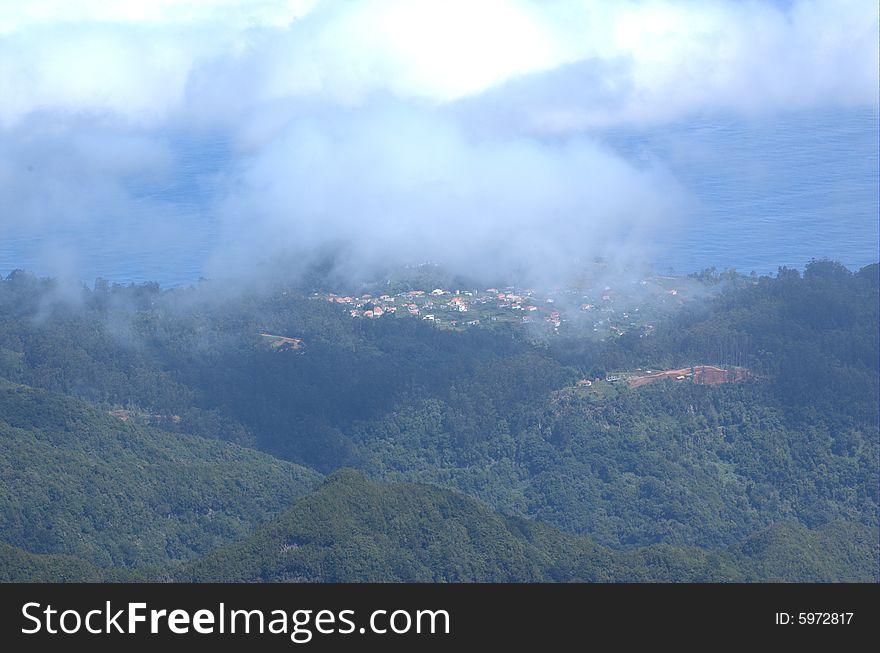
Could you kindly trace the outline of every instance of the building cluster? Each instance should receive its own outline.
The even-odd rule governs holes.
[[[528,315],[536,313],[539,309],[531,299],[532,291],[518,293],[511,290],[506,291],[490,288],[484,291],[472,290],[448,290],[437,288],[429,291],[421,290],[411,290],[392,295],[383,294],[375,297],[368,293],[357,296],[347,296],[331,293],[316,296],[331,302],[347,306],[351,317],[374,319],[399,313],[428,321],[473,326],[480,324],[480,318],[464,319],[463,315],[476,310],[520,311]],[[552,311],[546,318],[557,326],[560,320],[559,311]]]
[[[559,333],[561,328],[591,331],[600,338],[621,336],[634,329],[644,337],[654,332],[653,317],[683,302],[681,286],[671,288],[671,278],[654,278],[631,283],[632,289],[622,286],[616,290],[604,285],[587,290],[575,287],[541,293],[511,286],[500,288],[489,287],[483,290],[413,289],[393,294],[374,295],[367,293],[359,295],[317,294],[313,296],[346,306],[352,318],[376,319],[394,317],[416,318],[446,327],[462,327],[493,323],[512,322],[542,325],[550,332]]]

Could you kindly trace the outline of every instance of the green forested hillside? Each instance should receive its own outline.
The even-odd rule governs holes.
[[[234,445],[129,425],[98,411],[79,400],[28,387],[0,381],[0,540],[33,552],[71,554],[100,565],[132,566],[167,562],[187,558],[244,535],[313,487],[320,477],[313,471]]]
[[[744,581],[765,581],[838,582],[842,581],[879,582],[878,559],[880,555],[877,530],[858,524],[843,522],[830,522],[813,531],[796,522],[786,522],[755,533],[744,542],[732,548],[731,553],[747,571]]]
[[[877,580],[878,543],[868,527],[833,523],[815,531],[790,522],[757,532],[739,545],[715,551],[661,544],[622,551],[596,545],[588,537],[569,534],[539,522],[502,516],[475,499],[434,486],[402,483],[378,483],[351,469],[333,473],[321,486],[249,536],[189,562],[141,569],[100,568],[73,556],[37,554],[0,544],[0,581],[62,581],[331,582],[387,581],[426,582],[696,582],[791,581],[812,582]]]
[[[54,554],[37,554],[0,542],[0,582],[100,582],[105,580],[107,572],[77,557]]]
[[[630,578],[629,571],[658,560],[657,578],[832,579],[878,577],[866,553],[878,538],[880,442],[878,423],[878,265],[853,273],[830,261],[813,261],[804,269],[761,278],[707,274],[699,278],[711,291],[650,331],[601,340],[576,332],[538,339],[512,325],[444,332],[419,319],[352,320],[344,308],[308,298],[307,289],[281,285],[234,292],[210,284],[198,289],[162,291],[155,285],[106,287],[63,294],[56,283],[17,272],[0,282],[0,393],[0,433],[3,437],[0,539],[33,553],[73,554],[102,566],[163,565],[213,551],[236,539],[245,548],[270,532],[252,530],[290,507],[270,528],[318,536],[309,515],[361,534],[356,547],[341,537],[259,561],[259,577],[358,578],[425,578],[433,572],[451,578]],[[388,531],[386,521],[356,521],[380,513],[367,499],[404,501],[385,486],[365,486],[361,505],[327,515],[328,489],[294,503],[320,476],[291,462],[328,474],[341,467],[358,468],[375,480],[435,484],[477,499],[416,492],[431,508],[401,503],[401,531]],[[744,365],[753,374],[747,383],[715,386],[660,382],[637,388],[603,382],[579,389],[575,380],[634,370],[699,364]],[[440,506],[475,539],[429,539]],[[217,553],[247,577],[257,560],[247,550],[224,548]],[[296,351],[275,350],[258,334],[268,332],[303,340]],[[223,570],[209,554],[191,573],[221,578]],[[424,542],[435,553],[408,558],[408,542]],[[813,555],[819,549],[847,551],[837,559]],[[129,425],[107,415],[110,410],[125,410]],[[468,525],[471,518],[493,527],[483,532]],[[599,568],[617,569],[611,576],[597,576]],[[580,564],[596,554],[603,564]]]
[[[780,528],[758,534],[740,547],[711,553],[692,547],[652,546],[624,552],[595,545],[589,538],[569,535],[554,528],[520,519],[502,517],[474,499],[438,487],[400,483],[382,484],[370,481],[359,472],[344,470],[331,475],[316,492],[304,498],[253,535],[187,565],[176,578],[189,581],[359,581],[462,582],[590,581],[597,582],[784,580],[788,581],[839,580],[868,581],[876,578],[877,545],[867,527],[848,527],[841,538],[836,526],[817,533],[802,527]]]
[[[472,498],[435,487],[409,484],[378,484],[367,480],[361,473],[345,469],[330,476],[318,491],[303,499],[249,538],[202,558],[188,567],[180,578],[202,581],[219,580],[340,581],[346,580],[491,581],[540,580],[550,561],[546,554],[532,546],[508,526],[504,519]]]
[[[531,516],[575,532],[589,533],[601,543],[619,547],[662,542],[716,547],[739,541],[753,530],[790,519],[814,527],[831,520],[852,520],[877,527],[877,427],[830,424],[826,415],[818,415],[809,426],[802,427],[800,417],[788,414],[761,383],[712,387],[665,382],[600,400],[575,390],[555,393],[529,423],[509,427],[469,446],[457,446],[445,437],[444,420],[456,408],[444,402],[423,402],[354,430],[371,454],[363,467],[384,476],[441,483],[475,495],[506,512]]]

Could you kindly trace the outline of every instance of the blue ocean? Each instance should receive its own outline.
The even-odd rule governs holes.
[[[604,143],[634,162],[652,162],[666,167],[694,199],[683,221],[662,232],[652,264],[657,272],[687,273],[711,267],[764,274],[784,265],[801,268],[813,257],[830,257],[853,269],[878,260],[880,236],[880,172],[878,114],[876,109],[795,113],[774,117],[691,120],[685,123],[649,130],[621,130],[598,135]],[[120,282],[157,281],[165,287],[198,282],[221,235],[211,207],[221,182],[218,173],[229,163],[228,149],[222,141],[181,136],[174,141],[174,173],[168,182],[131,188],[131,193],[165,216],[154,220],[121,219],[111,214],[88,221],[88,228],[41,228],[7,219],[0,224],[0,275],[20,267],[47,276],[72,271],[87,283],[98,277]]]
[[[740,119],[694,121],[646,133],[621,133],[608,135],[609,142],[630,157],[662,161],[697,201],[683,223],[663,237],[655,270],[688,273],[710,267],[760,273],[775,272],[780,265],[801,268],[813,257],[836,259],[852,269],[877,261],[880,238],[880,173],[878,113],[874,110],[799,113],[751,121]]]

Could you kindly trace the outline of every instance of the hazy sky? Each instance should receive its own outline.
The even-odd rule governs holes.
[[[16,223],[45,234],[49,253],[66,262],[51,234],[124,220],[136,242],[179,238],[185,217],[173,203],[141,192],[175,185],[181,140],[223,142],[223,163],[207,177],[194,180],[207,198],[199,207],[217,228],[216,243],[206,273],[243,269],[256,258],[300,254],[318,246],[345,242],[352,268],[386,260],[441,260],[457,265],[548,266],[550,262],[597,255],[625,257],[650,248],[654,234],[681,219],[692,199],[660,161],[628,162],[600,144],[593,134],[609,127],[651,128],[711,115],[767,116],[789,111],[878,106],[878,8],[873,0],[766,2],[715,1],[525,2],[494,0],[322,0],[77,0],[0,1],[0,238]]]

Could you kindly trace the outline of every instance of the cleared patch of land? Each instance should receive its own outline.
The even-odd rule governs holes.
[[[627,379],[628,387],[635,388],[662,379],[671,379],[679,381],[688,381],[698,384],[713,385],[742,382],[755,377],[747,368],[724,368],[708,365],[698,365],[674,370],[650,371],[636,376],[632,376]]]
[[[303,348],[304,344],[303,339],[282,336],[265,333],[258,334],[269,341],[270,346],[279,351],[299,350]]]
[[[181,415],[171,415],[153,414],[143,411],[124,409],[115,409],[108,411],[108,414],[124,422],[132,422],[155,425],[160,425],[164,422],[171,422],[178,425],[182,420]]]

